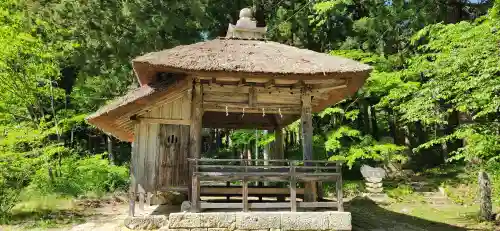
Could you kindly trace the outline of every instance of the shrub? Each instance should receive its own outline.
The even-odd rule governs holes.
[[[53,193],[65,195],[78,196],[86,194],[90,192],[101,194],[105,192],[125,189],[128,184],[128,167],[111,165],[108,160],[101,155],[97,155],[83,158],[73,157],[64,158],[61,162],[58,172],[53,178],[47,174],[47,168],[40,168],[35,175],[29,189],[37,190],[43,194],[48,194]]]
[[[410,185],[402,184],[397,187],[398,188],[391,189],[387,189],[386,191],[388,196],[397,200],[400,201],[404,200],[404,198],[408,196],[413,194],[414,190],[413,189]]]

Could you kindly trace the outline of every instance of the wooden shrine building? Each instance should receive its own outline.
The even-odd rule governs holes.
[[[271,203],[249,204],[247,200],[249,192],[248,181],[284,181],[290,183],[290,189],[285,189],[290,199],[289,203],[276,203],[276,207],[288,207],[293,211],[298,207],[325,207],[333,204],[316,202],[313,194],[305,197],[305,202],[296,202],[296,182],[304,182],[309,189],[304,194],[314,191],[314,182],[331,180],[341,182],[340,166],[331,166],[329,162],[311,161],[313,156],[312,141],[312,115],[352,95],[361,87],[371,71],[371,67],[348,59],[298,48],[265,40],[265,28],[257,28],[249,9],[243,9],[240,13],[240,19],[236,25],[230,25],[226,37],[151,53],[135,58],[132,62],[140,87],[113,101],[88,117],[87,121],[121,140],[132,142],[131,172],[132,214],[134,210],[135,193],[152,193],[172,190],[189,192],[193,212],[208,208],[232,207],[246,210],[270,206]],[[250,128],[275,130],[275,150],[279,159],[265,161],[231,160],[209,160],[201,158],[201,128]],[[240,189],[222,188],[222,192],[241,194],[243,203],[221,205],[200,201],[200,195],[211,190],[200,187],[200,180],[242,181]],[[303,153],[303,161],[284,161],[282,128],[301,118]],[[340,202],[338,206],[341,211],[341,189],[338,189]]]

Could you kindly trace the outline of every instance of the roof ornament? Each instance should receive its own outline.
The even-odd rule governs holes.
[[[253,11],[249,8],[243,8],[240,12],[239,16],[239,20],[237,21],[236,25],[230,24],[225,38],[234,39],[243,39],[256,40],[265,39],[265,35],[266,33],[267,27],[257,27],[257,24],[253,17]]]

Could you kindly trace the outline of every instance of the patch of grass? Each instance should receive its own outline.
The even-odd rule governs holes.
[[[463,206],[452,204],[437,205],[421,202],[409,202],[409,201],[393,203],[388,205],[380,205],[366,199],[356,198],[351,202],[347,208],[352,214],[353,219],[352,223],[354,227],[353,230],[373,230],[377,229],[384,230],[390,228],[390,230],[420,230],[424,229],[430,231],[449,231],[482,230],[494,230],[494,224],[490,222],[480,222],[477,218],[478,206]]]
[[[386,190],[387,195],[392,198],[397,200],[398,201],[403,201],[414,193],[413,189],[410,185],[402,184],[395,188],[390,188]]]
[[[49,228],[65,226],[77,223],[82,223],[86,215],[84,214],[83,209],[80,208],[72,198],[50,194],[51,195],[39,196],[32,196],[23,195],[23,200],[15,206],[12,210],[9,223],[12,225],[19,225],[25,228],[31,228],[35,227],[40,228]]]

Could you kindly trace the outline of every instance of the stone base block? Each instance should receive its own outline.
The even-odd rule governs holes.
[[[124,225],[128,228],[132,230],[152,230],[161,228],[167,225],[168,225],[168,220],[167,216],[161,215],[146,215],[148,216],[134,217],[127,217],[124,222]]]
[[[211,213],[172,213],[169,215],[168,230],[183,231],[276,231],[286,231],[325,230],[346,231],[352,229],[351,222],[351,214],[348,212],[245,212],[215,212]]]

